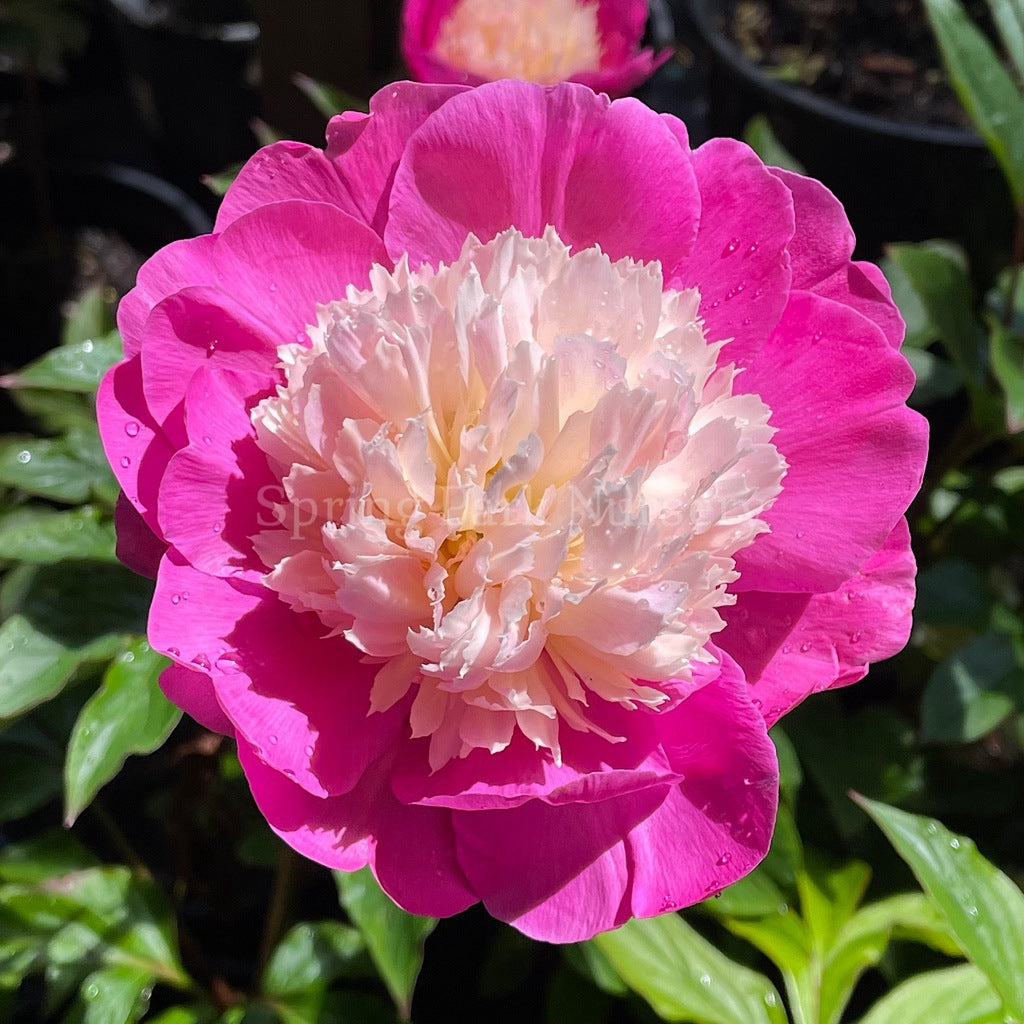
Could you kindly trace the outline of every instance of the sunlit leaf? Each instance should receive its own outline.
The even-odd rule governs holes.
[[[971,964],[920,974],[902,983],[876,1003],[859,1024],[974,1024],[1003,1024],[1006,1020],[999,997],[984,974]]]
[[[926,11],[937,39],[950,80],[967,112],[1003,170],[1017,206],[1024,204],[1024,99],[986,37],[974,23],[958,0],[924,0]]]
[[[32,388],[88,394],[95,393],[105,372],[123,357],[121,338],[117,331],[105,335],[92,337],[53,349],[32,363],[0,381],[3,386],[11,388]]]
[[[62,511],[45,506],[32,505],[20,508],[0,517],[0,559],[38,564],[51,564],[67,560],[115,562],[115,533],[112,520],[95,507],[88,506]]]
[[[631,989],[646,1000],[663,1020],[701,1024],[785,1024],[786,1016],[775,988],[767,978],[731,960],[684,922],[679,915],[669,913],[659,917],[631,921],[616,930],[599,935],[592,940]]]
[[[101,788],[118,773],[129,755],[150,753],[162,746],[180,719],[181,711],[164,696],[159,686],[159,676],[169,662],[163,656],[153,651],[145,641],[137,641],[122,654],[107,671],[100,687],[84,706],[72,733],[65,764],[65,821],[70,826]]]
[[[400,908],[382,891],[368,868],[353,872],[334,871],[340,902],[364,938],[367,948],[399,1011],[405,1019],[409,1018],[414,988],[423,962],[424,943],[437,924],[436,919],[410,914]]]
[[[985,975],[1004,1001],[1008,1012],[1024,1021],[1024,895],[1010,879],[980,854],[970,839],[953,834],[936,820],[911,814],[861,797],[857,800],[884,832],[899,854],[909,865],[928,896],[943,913],[964,952]]]

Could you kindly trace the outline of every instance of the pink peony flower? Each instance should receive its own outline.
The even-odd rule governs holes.
[[[810,693],[855,681],[907,641],[915,571],[903,513],[919,485],[927,446],[924,421],[904,405],[913,377],[898,349],[904,327],[877,268],[850,260],[854,240],[840,205],[820,183],[763,165],[743,143],[716,139],[691,153],[681,122],[571,84],[552,88],[507,81],[472,88],[397,84],[376,95],[369,115],[342,114],[329,124],[327,152],[285,141],[256,153],[226,196],[213,234],[175,243],[151,258],[118,311],[127,357],[104,379],[98,406],[106,450],[124,491],[119,527],[124,560],[156,576],[149,639],[175,661],[161,680],[167,695],[208,727],[234,736],[256,801],[273,828],[300,853],[338,869],[371,865],[382,887],[409,911],[444,917],[477,902],[531,936],[564,942],[699,900],[750,871],[768,849],[777,801],[777,764],[767,727]]]
[[[668,48],[658,53],[640,47],[648,16],[648,0],[510,0],[501,4],[490,0],[407,0],[403,11],[402,54],[416,79],[426,82],[476,85],[504,78],[516,78],[550,85],[570,79],[616,97],[640,85],[672,55]]]

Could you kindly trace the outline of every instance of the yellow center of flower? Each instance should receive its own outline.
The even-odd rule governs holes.
[[[489,80],[513,78],[547,84],[563,81],[580,72],[595,71],[600,68],[601,52],[596,0],[460,0],[440,25],[434,48],[435,55],[447,64]]]
[[[430,735],[433,768],[478,747],[501,751],[517,729],[559,758],[559,725],[605,735],[591,713],[595,702],[656,708],[668,699],[662,682],[684,691],[711,635],[724,626],[718,608],[734,601],[727,588],[737,577],[733,555],[767,528],[760,517],[780,491],[785,464],[771,442],[770,411],[757,396],[732,393],[736,369],[718,363],[722,342],[704,338],[697,291],[664,290],[660,265],[609,260],[597,247],[572,254],[551,228],[539,239],[508,231],[483,244],[471,235],[452,266],[372,270],[370,287],[321,308],[308,347],[292,344],[280,348],[286,381],[252,412],[258,441],[282,480],[274,527],[254,539],[271,587],[296,610],[311,612],[380,665],[371,697],[374,710],[387,709],[413,690],[412,735]]]

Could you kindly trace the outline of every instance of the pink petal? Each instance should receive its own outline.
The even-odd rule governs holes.
[[[248,410],[267,389],[251,394],[252,376],[200,366],[189,383],[184,404],[189,445],[173,455],[161,484],[160,523],[162,535],[196,568],[212,575],[248,575],[257,581],[266,569],[253,550],[252,537],[275,524],[274,502],[281,500],[284,491],[256,442]]]
[[[402,802],[469,810],[484,810],[516,807],[535,798],[551,804],[592,803],[649,788],[657,784],[678,781],[678,776],[658,744],[657,723],[649,715],[623,710],[593,697],[586,716],[608,734],[625,737],[623,742],[612,744],[592,733],[584,734],[564,726],[559,732],[563,764],[555,766],[548,750],[540,751],[518,730],[507,748],[495,754],[480,747],[432,772],[428,759],[429,740],[423,739],[404,744],[391,781],[395,792]]]
[[[545,89],[514,81],[500,81],[455,96],[433,114],[409,140],[395,177],[385,241],[392,255],[407,251],[414,265],[455,259],[470,231],[484,241],[513,225],[527,236],[539,237],[552,224],[566,243],[577,249],[598,244],[613,259],[661,260],[668,266],[676,266],[690,251],[697,228],[699,201],[689,154],[659,117],[631,99],[612,102],[571,83]]]
[[[122,335],[126,356],[134,356],[140,351],[145,324],[152,309],[164,298],[182,288],[211,282],[213,275],[212,254],[215,236],[203,235],[192,239],[181,240],[170,244],[155,254],[140,268],[135,286],[120,302],[117,313],[118,325]]]
[[[206,729],[233,737],[235,731],[230,721],[225,715],[217,699],[210,678],[206,673],[175,664],[164,670],[160,678],[160,687],[167,698],[182,709]]]
[[[277,349],[270,330],[221,291],[208,287],[195,287],[182,290],[160,302],[148,318],[142,351],[142,373],[146,402],[153,418],[168,431],[179,417],[188,381],[201,366],[212,366],[241,373],[268,386],[276,380]],[[176,447],[182,447],[187,441],[182,420],[172,435]]]
[[[760,715],[748,697],[742,673],[731,659],[725,656],[720,678],[690,696],[661,720],[663,741],[674,767],[686,776],[654,813],[629,834],[628,843],[635,864],[631,901],[633,916],[646,917],[697,902],[747,874],[765,856],[771,840],[777,806],[778,772],[775,750]]]
[[[265,764],[247,744],[239,743],[239,757],[259,808],[278,835],[305,856],[334,869],[354,871],[369,862],[381,886],[401,906],[411,913],[445,917],[462,911],[479,899],[465,880],[456,859],[450,811],[406,806],[393,799],[387,785],[387,758],[370,767],[354,789],[343,795],[321,799],[311,795]]]
[[[306,327],[317,323],[317,306],[344,297],[349,283],[364,289],[369,283],[369,269],[375,264],[390,265],[379,236],[351,215],[322,201],[293,200],[270,203],[235,219],[217,239],[214,254],[217,282],[234,303],[256,316],[271,330],[275,345],[307,342]]]
[[[105,452],[125,496],[142,517],[151,531],[158,533],[158,497],[160,480],[175,449],[153,418],[145,400],[140,358],[134,357],[111,368],[102,381],[97,396],[97,418]]]
[[[635,916],[649,916],[699,901],[748,872],[763,857],[770,843],[777,801],[777,762],[763,721],[745,694],[742,676],[735,664],[725,657],[721,675],[667,713],[654,717],[672,765],[686,779],[674,785],[660,785],[609,800],[554,806],[535,800],[506,811],[455,811],[454,816],[460,863],[490,912],[533,937],[555,942],[580,941]]]
[[[388,216],[390,192],[396,169],[410,136],[436,110],[464,89],[445,85],[425,85],[409,82],[396,82],[371,97],[369,117],[358,120],[342,115],[331,120],[327,132],[327,157],[334,161],[337,172],[346,182],[359,216],[379,234],[383,235]]]
[[[244,165],[223,199],[217,216],[215,231],[220,232],[240,217],[279,202],[290,200],[303,200],[317,204],[327,204],[354,216],[358,216],[358,209],[351,196],[350,187],[321,149],[291,141],[282,141],[260,149]]]
[[[403,703],[385,713],[369,715],[369,694],[375,667],[360,664],[360,653],[343,639],[323,637],[324,627],[314,615],[295,613],[264,588],[235,583],[198,572],[171,551],[162,563],[150,615],[149,638],[154,647],[187,667],[209,673],[219,702],[236,730],[273,769],[285,773],[306,791],[320,796],[345,792],[354,786],[368,765],[395,741],[408,713]],[[301,673],[295,671],[296,651],[303,652]],[[340,730],[346,737],[345,744],[335,741]]]
[[[891,343],[898,348],[904,335],[903,320],[891,298],[889,285],[876,265],[864,262],[851,263],[855,239],[841,202],[823,185],[812,179],[778,168],[769,168],[791,191],[796,215],[796,233],[789,248],[793,270],[793,288],[809,291],[851,306],[882,329]]]
[[[705,334],[710,342],[734,339],[723,349],[722,360],[746,366],[779,323],[789,294],[791,275],[788,252],[794,235],[793,203],[787,190],[746,145],[731,139],[712,139],[694,152],[693,161],[700,190],[701,207],[700,228],[692,251],[683,263],[666,266],[666,283],[674,287],[697,287],[701,296],[700,313],[705,322]]]
[[[915,566],[906,519],[901,519],[880,550],[869,557],[859,571],[832,593],[808,595],[747,592],[739,595],[737,604],[726,612],[727,628],[716,636],[716,641],[742,665],[751,687],[750,693],[770,725],[812,693],[854,682],[865,676],[869,664],[895,655],[906,643],[910,633],[914,591]]]
[[[773,442],[789,464],[780,497],[764,517],[772,528],[736,557],[741,576],[734,589],[807,593],[832,591],[845,581],[884,543],[920,486],[927,450],[927,423],[903,404],[913,385],[913,372],[875,326],[846,306],[810,294],[796,292],[781,322],[748,371],[738,379],[738,386],[760,395],[772,410],[771,424],[778,429]]]
[[[114,517],[116,533],[116,555],[123,564],[138,574],[155,580],[160,562],[168,547],[148,526],[140,514],[122,492],[118,496]]]

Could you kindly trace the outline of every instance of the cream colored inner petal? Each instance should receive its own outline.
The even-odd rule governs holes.
[[[449,65],[490,80],[513,78],[548,84],[559,83],[578,73],[599,70],[601,61],[601,49],[596,0],[459,0],[440,24],[434,46],[435,56]]]
[[[687,685],[710,637],[724,625],[718,609],[732,602],[736,552],[768,528],[761,517],[780,492],[786,465],[771,441],[770,411],[757,396],[733,393],[735,367],[718,364],[723,339],[707,339],[698,316],[699,293],[664,290],[660,265],[610,260],[595,247],[572,255],[551,228],[539,239],[510,230],[483,244],[470,235],[457,262],[437,269],[373,268],[371,284],[321,308],[307,347],[291,344],[280,349],[286,382],[252,412],[258,441],[283,481],[274,520],[282,525],[254,538],[271,587],[296,610],[316,613],[334,635],[343,635],[380,666],[371,696],[374,710],[386,709],[415,689],[410,722],[413,735],[430,735],[433,768],[475,749],[502,750],[518,729],[558,760],[560,726],[602,733],[589,713],[596,699],[630,708],[657,708]]]

